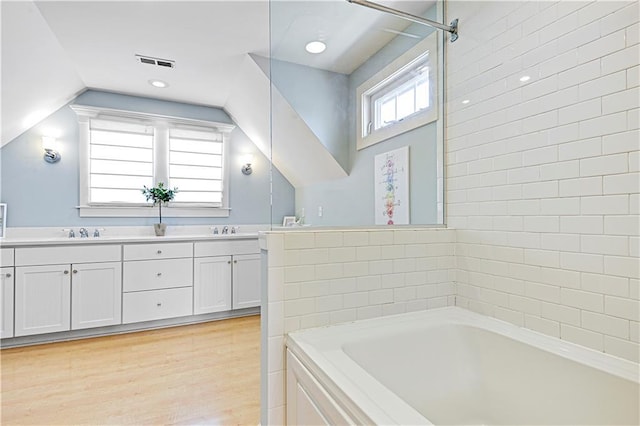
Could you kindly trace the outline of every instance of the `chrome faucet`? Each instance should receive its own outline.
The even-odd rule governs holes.
[[[219,234],[219,231],[217,227],[214,227],[213,230],[213,234],[215,235]]]
[[[229,229],[228,226],[224,226],[222,230],[222,234],[228,234]]]
[[[240,227],[236,228],[237,227],[232,227],[231,230],[231,234],[236,234],[236,233],[239,228]]]
[[[87,238],[89,237],[88,232],[86,228],[80,228],[79,231],[80,237],[83,238]]]
[[[101,230],[104,231],[104,228],[95,228],[93,235],[94,238],[96,238],[100,237],[101,234],[100,233]]]
[[[63,231],[68,231],[68,238],[75,238],[75,233],[73,229],[63,229]]]

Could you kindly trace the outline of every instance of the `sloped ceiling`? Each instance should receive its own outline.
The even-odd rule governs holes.
[[[2,32],[2,112],[1,141],[4,145],[88,88],[195,104],[234,109],[229,98],[238,85],[247,84],[236,77],[242,73],[249,53],[343,73],[350,73],[406,27],[409,22],[339,0],[257,1],[36,1],[0,1]],[[433,5],[434,1],[405,1],[380,1],[380,3],[420,15]],[[165,69],[136,62],[135,54],[175,60],[175,69]],[[324,54],[315,56],[304,51],[304,45],[312,39],[323,39],[328,47]],[[263,116],[243,119],[243,130],[262,127]],[[169,82],[169,87],[158,90],[147,83],[151,78]],[[231,110],[231,115],[247,115]],[[270,47],[270,15],[272,43]]]
[[[335,159],[282,95],[275,86],[271,85],[269,78],[250,55],[246,55],[237,77],[244,83],[234,85],[226,104],[226,109],[233,119],[253,141],[266,156],[272,158],[273,164],[294,187],[303,187],[323,181],[346,177],[346,173]],[[270,139],[273,143],[269,144]]]
[[[1,48],[2,62],[1,85],[2,92],[1,115],[1,140],[4,145],[65,104],[85,89],[86,86],[64,48],[52,34],[46,22],[33,2],[0,2],[2,44]]]

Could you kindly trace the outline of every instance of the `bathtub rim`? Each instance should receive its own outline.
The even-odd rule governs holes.
[[[364,339],[383,336],[387,333],[392,333],[394,327],[401,325],[403,332],[446,324],[469,326],[493,332],[562,357],[636,383],[640,385],[640,364],[585,347],[458,307],[444,307],[428,310],[394,315],[296,331],[288,334],[285,340],[286,346],[303,364],[348,415],[361,424],[432,424],[429,420],[394,393],[379,382],[343,351],[343,345],[353,342],[353,336]]]

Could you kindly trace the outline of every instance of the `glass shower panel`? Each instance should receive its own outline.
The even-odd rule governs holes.
[[[285,216],[294,216],[298,226],[370,226],[379,223],[434,225],[443,224],[443,44],[446,37],[443,32],[385,13],[340,0],[308,1],[270,0],[270,58],[268,66],[271,84],[271,130],[272,166],[293,188],[294,204],[274,197],[272,205],[272,224],[282,224]],[[435,1],[379,1],[383,5],[443,23],[443,3]],[[413,119],[429,108],[436,108],[435,121],[427,122]],[[313,45],[321,53],[312,53],[305,47],[311,42],[321,42],[324,46]],[[377,122],[392,121],[376,128],[376,114],[381,114]],[[363,147],[357,139],[369,140]],[[422,74],[431,79],[427,85]]]

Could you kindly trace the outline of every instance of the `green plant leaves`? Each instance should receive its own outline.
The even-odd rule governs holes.
[[[163,182],[158,182],[157,186],[150,188],[146,186],[142,189],[142,193],[146,198],[147,202],[148,201],[152,200],[154,205],[168,202],[174,199],[176,193],[178,193],[178,188],[169,189],[165,187]]]

